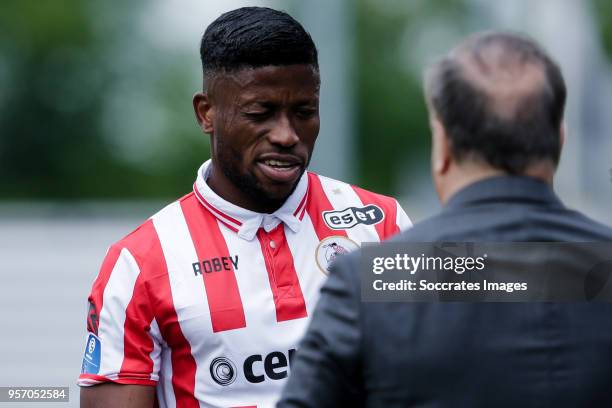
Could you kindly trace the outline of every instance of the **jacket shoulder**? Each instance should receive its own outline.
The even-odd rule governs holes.
[[[580,212],[563,208],[555,208],[544,206],[531,207],[501,204],[485,206],[478,206],[450,211],[444,211],[418,223],[411,229],[396,237],[397,241],[416,242],[455,241],[516,241],[533,242],[537,241],[566,242],[612,241],[612,228],[593,220]]]

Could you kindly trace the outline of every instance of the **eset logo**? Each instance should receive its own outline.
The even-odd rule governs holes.
[[[250,356],[245,359],[242,365],[244,378],[250,383],[254,384],[261,383],[267,380],[280,380],[288,377],[288,372],[296,349],[292,349],[285,353],[278,351],[274,351],[266,355],[256,354]],[[227,386],[233,383],[237,377],[236,367],[232,361],[225,357],[218,357],[212,360],[210,367],[210,373],[214,381],[221,386]]]
[[[267,378],[273,380],[280,380],[286,378],[292,361],[295,350],[291,348],[286,355],[279,351],[275,351],[268,354],[265,357],[258,354],[250,356],[244,361],[243,368],[245,378],[251,383],[259,383],[264,382]]]
[[[368,225],[374,225],[380,223],[384,218],[384,212],[377,206],[372,204],[364,207],[350,207],[337,211],[324,211],[322,214],[324,220],[328,227],[335,230],[349,229],[359,224]]]

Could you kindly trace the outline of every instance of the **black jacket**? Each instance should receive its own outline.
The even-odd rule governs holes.
[[[612,303],[362,303],[355,255],[337,263],[324,287],[310,326],[292,365],[291,376],[278,406],[283,407],[337,407],[342,406],[442,408],[451,407],[612,407]],[[565,208],[547,185],[534,179],[519,177],[496,177],[472,184],[452,197],[440,214],[418,224],[395,239],[401,242],[486,241],[612,241],[612,229],[593,221],[579,213]]]

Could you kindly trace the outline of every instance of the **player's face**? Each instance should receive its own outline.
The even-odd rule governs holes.
[[[270,66],[254,69],[247,69],[215,78],[206,95],[196,95],[194,102],[196,113],[204,131],[211,134],[211,150],[213,166],[208,182],[214,190],[228,200],[242,207],[262,212],[271,212],[278,208],[293,191],[309,162],[319,130],[319,73],[308,65],[291,65],[287,66]]]

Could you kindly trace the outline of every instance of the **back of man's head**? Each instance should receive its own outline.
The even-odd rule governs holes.
[[[457,162],[467,161],[482,162],[491,167],[509,174],[520,175],[530,166],[548,159],[555,167],[558,163],[561,147],[561,132],[566,93],[564,81],[558,66],[535,41],[520,35],[495,32],[486,32],[471,36],[430,69],[426,79],[426,91],[428,102],[435,116],[441,123],[449,140],[451,154]]]
[[[217,73],[230,73],[246,68],[257,68],[267,66],[280,66],[298,64],[304,64],[309,65],[318,70],[318,61],[317,50],[311,37],[301,24],[294,19],[287,13],[263,7],[244,7],[223,14],[208,26],[202,38],[200,52],[205,82],[209,81]]]

